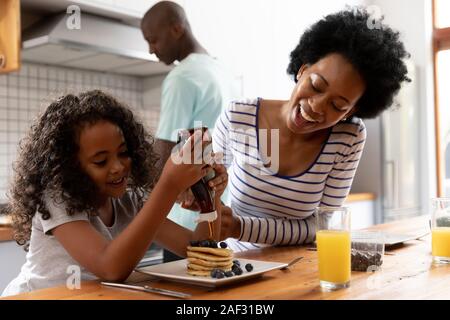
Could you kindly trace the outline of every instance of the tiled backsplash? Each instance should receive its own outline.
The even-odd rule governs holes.
[[[16,157],[18,143],[28,130],[33,119],[48,106],[50,102],[62,95],[71,92],[75,93],[92,89],[100,89],[111,94],[131,107],[145,124],[152,133],[156,129],[159,113],[159,101],[143,101],[144,82],[142,78],[87,71],[83,70],[26,63],[22,66],[20,72],[11,73],[6,75],[0,75],[0,203],[6,201],[6,193],[12,172],[12,164]]]

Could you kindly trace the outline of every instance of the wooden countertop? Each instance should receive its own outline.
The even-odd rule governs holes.
[[[432,264],[430,234],[420,240],[411,241],[385,254],[382,270],[374,273],[352,272],[351,287],[329,293],[321,291],[318,280],[317,252],[309,250],[305,247],[288,247],[268,248],[236,254],[237,257],[241,257],[271,261],[287,262],[296,257],[303,255],[304,259],[286,271],[277,270],[266,273],[263,277],[213,290],[178,283],[152,279],[145,275],[133,274],[128,282],[191,293],[194,300],[221,299],[240,300],[267,299],[385,299],[450,299],[450,265],[437,266]],[[63,286],[40,290],[12,297],[8,299],[168,299],[172,298],[155,294],[101,286],[98,281],[81,282],[81,289],[70,290]],[[427,230],[429,216],[424,216],[407,220],[399,221],[370,228],[398,233],[419,233]]]
[[[366,201],[371,201],[376,199],[375,194],[371,193],[353,193],[348,195],[345,201],[347,203],[351,202]]]
[[[10,226],[4,225],[0,225],[0,242],[3,241],[9,241],[13,240],[13,234],[12,227]]]

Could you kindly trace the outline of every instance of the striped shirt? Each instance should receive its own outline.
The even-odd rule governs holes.
[[[258,121],[259,99],[231,103],[229,107],[223,111],[216,123],[213,135],[213,152],[223,152],[225,166],[229,168],[229,191],[233,213],[241,219],[241,232],[238,241],[229,241],[233,250],[238,251],[269,245],[293,245],[313,242],[315,237],[315,222],[314,209],[319,206],[341,206],[348,194],[364,147],[366,132],[363,122],[357,118],[335,124],[315,161],[302,173],[292,176],[283,176],[265,166],[264,150],[260,150],[260,139],[267,139],[258,134]]]

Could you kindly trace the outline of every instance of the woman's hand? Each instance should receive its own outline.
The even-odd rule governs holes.
[[[220,240],[224,240],[228,238],[239,238],[241,230],[241,222],[239,218],[232,213],[232,209],[228,207],[223,205],[220,211],[221,219]]]

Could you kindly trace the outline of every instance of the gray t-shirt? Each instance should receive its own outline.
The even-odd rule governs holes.
[[[81,272],[81,280],[92,280],[98,278],[78,264],[51,233],[51,230],[60,225],[75,221],[87,221],[108,240],[112,240],[129,224],[140,209],[137,196],[131,192],[127,192],[119,199],[113,199],[112,202],[114,217],[114,222],[111,227],[107,227],[98,216],[89,216],[86,212],[76,213],[70,216],[66,212],[64,204],[59,204],[46,198],[45,202],[51,216],[48,220],[43,220],[39,212],[32,218],[32,228],[29,251],[26,256],[26,261],[17,277],[10,282],[3,292],[2,296],[14,295],[39,289],[66,284],[69,277],[72,277],[79,271]]]

